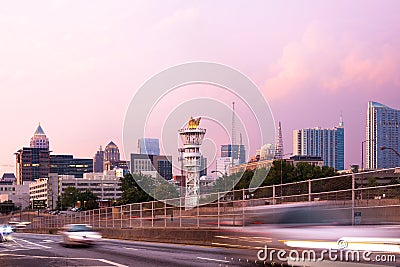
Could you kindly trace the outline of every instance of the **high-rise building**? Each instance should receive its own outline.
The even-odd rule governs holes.
[[[230,157],[218,157],[220,158],[216,158],[216,174],[218,177],[222,177],[224,175],[230,175],[230,168],[228,167],[232,166],[232,158]]]
[[[102,173],[104,169],[104,150],[103,152],[101,145],[99,149],[93,158],[93,172],[96,173]]]
[[[234,163],[230,165],[234,165],[241,164],[246,162],[246,155],[245,146],[243,145],[236,145],[229,144],[225,145],[221,145],[221,152],[220,156],[225,158],[227,157],[231,157],[233,162]]]
[[[283,150],[283,138],[282,133],[281,122],[279,122],[278,126],[277,143],[276,141],[275,158],[278,159],[282,159],[283,155],[284,155]]]
[[[30,141],[30,148],[40,148],[49,149],[49,140],[43,130],[40,124],[40,122],[33,136]]]
[[[130,162],[131,166],[131,172],[135,174],[140,173],[146,175],[150,175],[154,177],[160,176],[167,180],[171,180],[173,178],[172,171],[172,156],[157,155],[137,154],[132,153]]]
[[[50,161],[49,140],[46,136],[42,128],[39,124],[33,136],[30,141],[30,147],[24,147],[15,153],[16,159],[16,168],[17,184],[21,184],[25,181],[33,181],[39,178],[43,177],[47,177],[50,170]]]
[[[275,157],[276,148],[275,147],[273,144],[264,144],[260,149],[260,160],[267,160],[274,159]]]
[[[120,154],[118,146],[112,141],[105,147],[104,154],[104,165],[103,169],[106,170],[110,170],[114,169],[120,160]]]
[[[379,103],[370,101],[368,102],[366,136],[366,169],[376,169],[396,167],[400,166],[400,158],[393,150],[400,152],[400,110],[393,109]],[[383,147],[388,148],[382,150]]]
[[[293,155],[312,156],[320,157],[324,160],[324,165],[332,167],[336,170],[344,170],[344,127],[342,117],[341,117],[339,125],[331,129],[313,128],[302,129],[293,131]]]
[[[83,178],[83,173],[91,173],[93,170],[93,159],[79,159],[75,158],[71,155],[50,155],[50,173],[61,175],[73,175],[77,178]],[[44,176],[40,178],[48,177]]]
[[[160,139],[152,138],[140,138],[138,141],[138,149],[140,154],[155,155],[160,155],[159,140]]]
[[[15,152],[16,160],[16,166],[17,184],[21,184],[25,181],[33,181],[43,177],[47,177],[50,171],[50,153],[48,148],[29,148],[25,147]]]
[[[202,155],[201,154],[200,161],[200,177],[205,176],[207,176],[207,158],[206,158]]]

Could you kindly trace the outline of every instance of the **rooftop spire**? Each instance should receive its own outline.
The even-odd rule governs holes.
[[[39,123],[38,126],[33,136],[30,141],[30,147],[33,148],[42,148],[49,149],[49,140],[46,136],[46,135],[41,126],[39,121]]]
[[[283,140],[282,133],[281,122],[279,121],[278,127],[277,142],[276,141],[275,158],[277,159],[282,159],[283,155]]]
[[[342,113],[341,111],[340,117],[339,126],[342,127],[344,126],[343,117]]]
[[[45,134],[40,124],[40,122],[39,122],[38,126],[34,134],[37,135],[45,135]]]

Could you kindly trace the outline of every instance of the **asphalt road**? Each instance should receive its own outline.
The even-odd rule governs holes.
[[[31,234],[23,233],[14,233],[12,239],[0,244],[0,266],[4,267],[29,266],[113,266],[121,267],[126,266],[171,266],[175,267],[180,266],[253,266],[255,262],[248,262],[243,256],[242,250],[235,249],[180,245],[128,241],[104,239],[96,245],[92,247],[78,247],[70,248],[65,247],[60,244],[61,237],[56,235]]]

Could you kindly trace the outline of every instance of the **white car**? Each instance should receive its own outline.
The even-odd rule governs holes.
[[[10,225],[0,225],[0,242],[7,241],[10,237],[10,236],[14,231],[13,227]]]
[[[67,246],[74,245],[84,245],[88,246],[93,245],[102,238],[101,234],[95,231],[94,230],[90,225],[84,224],[68,224],[70,225],[66,225],[61,233],[62,237],[62,244]]]

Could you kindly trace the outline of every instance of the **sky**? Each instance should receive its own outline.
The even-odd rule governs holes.
[[[345,126],[345,166],[361,163],[361,143],[365,138],[367,101],[373,100],[400,110],[400,2],[386,0],[282,1],[71,1],[3,1],[0,10],[0,121],[1,128],[0,149],[0,172],[15,172],[14,152],[27,145],[39,122],[50,139],[50,149],[57,154],[72,154],[78,157],[92,157],[100,145],[104,146],[112,140],[121,147],[124,118],[130,102],[140,86],[153,75],[171,66],[192,61],[211,61],[231,66],[249,77],[261,90],[271,109],[275,122],[282,121],[284,153],[292,152],[292,130],[301,128],[337,126],[342,113]],[[228,96],[225,102],[232,102]]]

